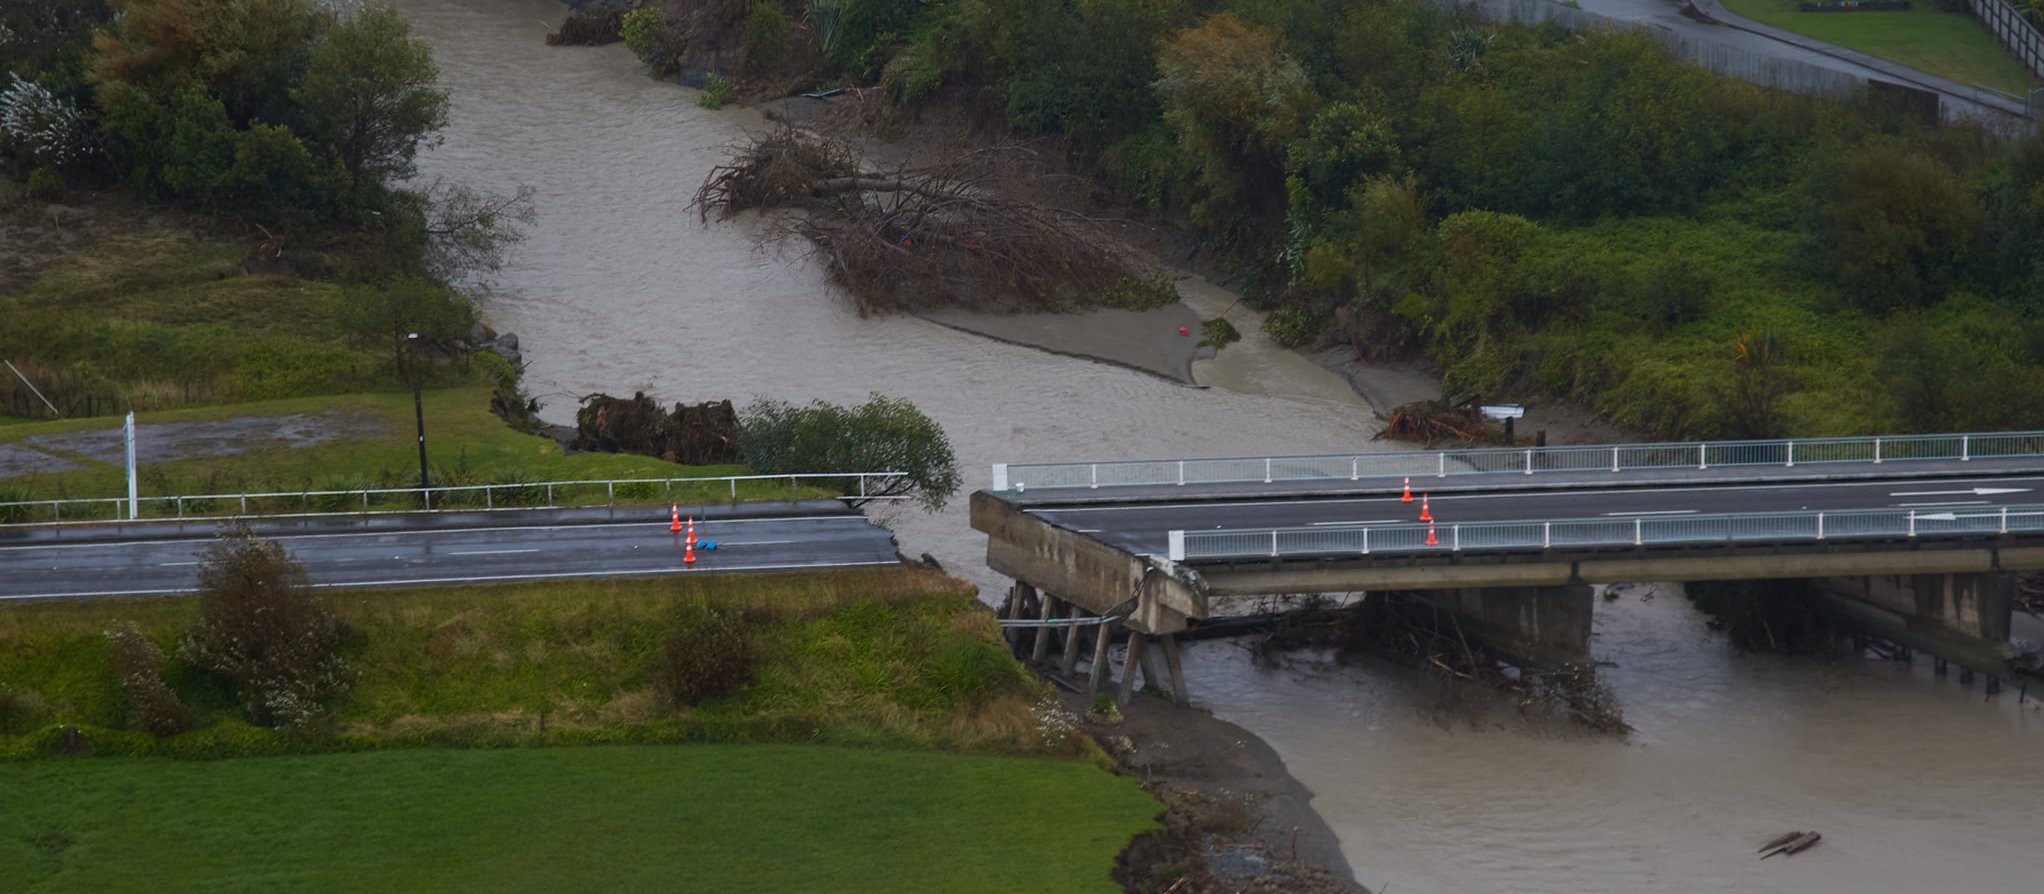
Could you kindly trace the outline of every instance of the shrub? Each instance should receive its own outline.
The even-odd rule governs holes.
[[[1200,345],[1212,347],[1218,350],[1241,339],[1240,331],[1224,318],[1218,317],[1201,322],[1202,337]]]
[[[744,24],[741,45],[745,70],[755,73],[767,71],[779,65],[785,57],[790,45],[790,26],[785,14],[777,2],[760,2],[754,5]]]
[[[25,186],[25,193],[32,198],[48,201],[60,198],[64,190],[64,182],[62,176],[50,167],[36,167],[29,173]]]
[[[1316,309],[1303,304],[1291,304],[1280,308],[1268,316],[1263,324],[1264,330],[1283,347],[1296,349],[1311,345],[1323,335],[1328,325],[1327,317]]]
[[[903,476],[886,486],[868,490],[868,496],[909,496],[931,511],[939,510],[961,484],[955,455],[941,427],[906,400],[892,399],[873,393],[868,402],[857,407],[844,407],[818,401],[802,408],[770,399],[752,403],[741,415],[739,445],[747,464],[761,474],[848,472],[900,472]]]
[[[642,7],[632,10],[624,16],[619,33],[627,47],[636,57],[649,62],[664,42],[666,25],[663,14],[656,7]]]
[[[713,110],[721,109],[731,98],[735,92],[736,84],[732,79],[717,73],[708,74],[706,85],[698,99],[698,105],[703,108]]]
[[[32,728],[41,708],[40,701],[33,693],[16,690],[0,682],[0,734],[22,734]]]
[[[321,718],[352,681],[352,672],[336,650],[342,633],[333,612],[307,588],[303,569],[277,542],[257,540],[245,526],[237,526],[209,548],[198,577],[200,619],[181,641],[180,653],[188,662],[226,678],[254,721],[269,726],[306,727]]]
[[[657,685],[676,705],[687,706],[734,694],[753,680],[757,661],[757,649],[748,634],[743,618],[734,612],[697,606],[684,609],[677,616],[674,629],[665,637],[656,674]]]
[[[132,621],[118,621],[102,633],[109,643],[109,662],[125,696],[128,728],[147,732],[160,737],[178,734],[190,727],[190,715],[162,677],[164,654]]]

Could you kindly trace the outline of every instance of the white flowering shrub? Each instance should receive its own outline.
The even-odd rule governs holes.
[[[229,680],[255,722],[276,727],[309,727],[322,718],[353,681],[352,671],[337,651],[341,634],[338,619],[307,586],[302,567],[276,542],[258,540],[244,527],[226,535],[209,550],[199,576],[200,621],[181,642],[182,657]]]
[[[39,166],[64,167],[79,161],[91,151],[91,128],[83,112],[73,103],[55,95],[35,82],[10,74],[10,84],[0,95],[0,135],[7,145]]]

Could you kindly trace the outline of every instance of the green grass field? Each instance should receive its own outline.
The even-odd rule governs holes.
[[[1930,0],[1916,0],[1912,9],[1905,12],[1800,13],[1796,0],[1724,0],[1725,7],[1738,16],[1896,63],[1962,84],[1977,84],[2020,96],[2039,84],[1997,42],[1986,28],[1967,14],[1939,12]]]
[[[1113,892],[1112,862],[1131,837],[1155,826],[1159,805],[1131,780],[1083,762],[807,746],[696,745],[493,750],[418,749],[394,752],[189,762],[131,758],[0,764],[0,892],[468,891],[935,892]]]
[[[332,417],[356,423],[357,436],[296,448],[267,435],[262,424],[236,443],[242,452],[162,461],[145,452],[138,456],[142,497],[179,494],[320,490],[415,486],[418,474],[412,394],[401,392],[290,399],[138,414],[138,423],[200,423],[247,417]],[[567,456],[553,440],[517,432],[488,411],[489,388],[474,386],[428,391],[423,395],[428,452],[436,483],[451,485],[509,482],[744,475],[749,471],[739,465],[684,466],[636,455],[588,453]],[[0,478],[0,501],[124,496],[125,486],[121,466],[53,446],[44,450],[85,467],[78,470]],[[119,418],[101,417],[0,426],[0,446],[79,431],[118,429]],[[648,502],[729,500],[729,485],[720,483],[621,495]],[[784,482],[740,483],[739,499],[780,499],[816,496],[826,492],[805,486],[792,489]],[[599,487],[577,492],[558,491],[556,503],[603,502],[607,493]],[[278,505],[274,511],[298,511],[307,507]]]

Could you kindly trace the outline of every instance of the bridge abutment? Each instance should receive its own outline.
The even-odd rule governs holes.
[[[1518,663],[1549,667],[1586,660],[1594,605],[1592,588],[1581,583],[1549,586],[1474,587],[1424,591],[1414,593],[1459,619],[1463,629],[1486,645]]]
[[[1996,677],[2011,659],[2010,633],[2016,583],[2014,575],[2002,572],[1956,572],[1948,573],[1863,575],[1811,579],[1810,589],[1820,609],[1855,626],[1904,646],[1961,664],[1962,671],[1977,670]]]

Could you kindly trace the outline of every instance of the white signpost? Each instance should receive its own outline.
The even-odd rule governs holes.
[[[139,511],[136,462],[136,441],[134,412],[130,411],[126,416],[125,431],[126,469],[129,507],[127,517],[131,520],[138,518]]]

